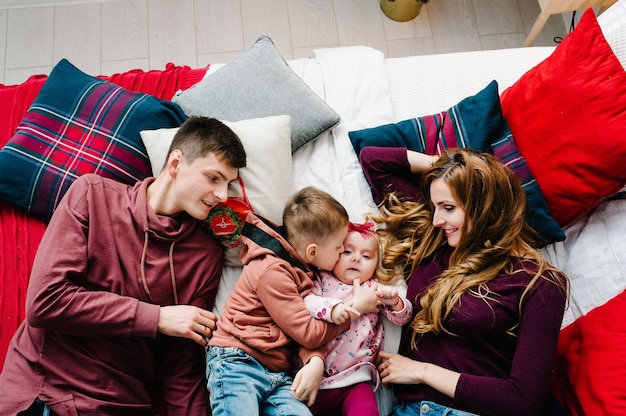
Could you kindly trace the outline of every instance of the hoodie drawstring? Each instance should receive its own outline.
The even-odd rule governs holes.
[[[176,283],[175,276],[173,258],[173,252],[176,241],[172,241],[169,252],[169,258],[170,272],[171,282],[175,305],[178,305],[178,299]]]
[[[146,258],[149,239],[149,235],[147,229],[144,233],[144,243],[141,258],[140,273],[143,287],[149,299],[154,302],[149,289],[145,273],[145,262]],[[171,282],[174,300],[174,304],[178,305],[178,299],[176,283],[174,269],[173,256],[173,252],[175,241],[172,241],[169,251],[169,263]]]

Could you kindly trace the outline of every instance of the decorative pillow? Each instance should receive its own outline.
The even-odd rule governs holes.
[[[592,415],[626,414],[625,388],[626,372],[626,317],[623,312],[626,308],[626,292],[623,292],[602,305],[597,307],[568,326],[561,330],[559,337],[556,374],[553,384],[554,394],[573,416]]]
[[[291,138],[290,115],[280,115],[239,121],[235,122],[222,121],[238,135],[244,146],[247,156],[247,167],[240,169],[240,176],[243,180],[247,197],[254,211],[259,214],[277,223],[282,223],[282,214],[284,206],[294,191],[294,183],[291,152],[290,148]],[[141,131],[141,137],[147,150],[154,174],[158,174],[165,162],[170,144],[177,130],[176,128],[150,131]],[[226,249],[226,265],[240,266],[239,253],[240,249],[235,247]],[[241,187],[237,184],[233,184],[229,196],[242,197]]]
[[[554,217],[561,226],[567,226],[596,206],[602,199],[618,192],[626,182],[624,163],[626,159],[626,74],[604,37],[592,9],[588,9],[584,14],[574,31],[570,33],[548,58],[522,76],[516,83],[502,93],[502,108],[518,146],[539,184]]]
[[[445,148],[466,147],[491,152],[514,171],[521,182],[527,198],[527,210],[526,217],[529,224],[543,236],[546,244],[564,240],[565,235],[559,225],[550,214],[550,210],[532,173],[516,146],[506,121],[502,115],[497,81],[492,81],[487,87],[474,96],[466,98],[445,112],[362,130],[349,132],[350,139],[358,156],[363,147],[370,146],[402,147],[428,154],[440,154]]]
[[[279,53],[269,36],[261,36],[250,49],[223,67],[205,77],[202,81],[185,91],[176,94],[172,100],[181,106],[187,115],[200,115],[213,117],[219,119],[236,121],[245,119],[279,115],[292,115],[291,151],[295,151],[308,142],[340,123],[340,117],[299,77],[293,71]]]
[[[143,129],[179,126],[187,117],[177,105],[142,93],[130,92],[115,84],[84,74],[64,58],[55,66],[9,142],[0,151],[0,197],[47,221],[70,185],[79,176],[86,173],[94,173],[126,183],[131,184],[148,176],[150,172],[149,161],[139,133]]]
[[[362,148],[366,146],[395,147],[405,147],[427,154],[440,154],[444,149],[458,147],[468,147],[483,151],[488,150],[494,137],[502,137],[505,128],[499,103],[498,86],[496,81],[492,81],[487,87],[475,95],[466,98],[446,111],[436,114],[362,130],[349,132],[349,136],[355,151],[358,156]]]
[[[241,241],[240,237],[248,215],[253,209],[247,197],[245,186],[241,177],[238,177],[238,182],[243,195],[242,197],[229,196],[226,201],[219,203],[212,208],[208,216],[202,223],[203,227],[215,238],[223,245],[228,248],[236,248],[241,245]]]

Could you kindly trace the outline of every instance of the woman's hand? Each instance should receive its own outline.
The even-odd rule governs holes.
[[[444,368],[434,364],[413,360],[401,355],[382,351],[378,353],[379,364],[378,367],[383,384],[426,384],[449,397],[454,398],[458,381],[460,377],[460,373]]]
[[[157,331],[166,335],[180,337],[190,339],[203,346],[207,345],[207,339],[211,338],[213,330],[216,329],[217,316],[212,312],[195,306],[186,305],[161,306],[157,327]]]
[[[415,151],[407,150],[407,158],[412,173],[419,174],[423,172],[432,167],[434,163],[439,159],[439,155],[428,155]]]
[[[424,383],[424,374],[427,363],[416,361],[401,355],[382,351],[378,353],[379,364],[378,368],[383,384],[420,384]]]

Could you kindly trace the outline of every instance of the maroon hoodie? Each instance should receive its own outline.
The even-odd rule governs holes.
[[[57,209],[40,244],[30,279],[26,305],[27,316],[13,338],[0,379],[0,415],[12,415],[27,408],[38,396],[58,414],[143,415],[159,413],[153,403],[154,394],[160,389],[170,415],[206,415],[209,411],[204,375],[204,348],[188,339],[167,337],[156,333],[160,305],[189,304],[211,310],[222,273],[223,251],[220,245],[199,227],[197,221],[187,216],[176,218],[157,215],[147,204],[146,189],[152,178],[131,187],[90,174],[81,177],[73,184]]]

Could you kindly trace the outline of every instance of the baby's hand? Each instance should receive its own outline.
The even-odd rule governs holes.
[[[398,298],[398,291],[394,287],[386,285],[380,284],[376,288],[376,293],[381,303],[393,306],[397,302]]]
[[[353,281],[354,292],[352,306],[362,314],[365,313],[375,313],[379,312],[379,308],[380,302],[376,292],[377,285],[375,281],[370,287],[366,286],[361,286],[359,278]]]
[[[331,312],[331,319],[334,324],[340,325],[349,320],[353,317],[359,316],[360,315],[359,311],[352,307],[343,303],[337,303],[333,308]]]

